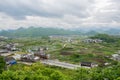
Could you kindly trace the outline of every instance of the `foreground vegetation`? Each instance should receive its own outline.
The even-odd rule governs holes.
[[[21,64],[14,65],[10,67],[9,66],[9,70],[5,71],[1,74],[0,75],[0,80],[106,80],[104,79],[109,80],[120,80],[120,63],[119,63],[116,65],[106,68],[99,68],[87,69],[81,68],[77,70],[70,70],[62,68],[57,67],[45,66],[39,63],[36,63],[30,66],[25,65]]]
[[[4,70],[6,66],[5,64],[6,64],[3,57],[1,55],[0,58],[0,72],[1,74]]]

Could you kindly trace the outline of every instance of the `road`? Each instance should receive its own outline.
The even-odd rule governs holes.
[[[63,62],[52,60],[42,60],[41,63],[49,65],[53,66],[52,65],[65,68],[72,69],[76,69],[82,66],[78,65],[72,64],[64,62]]]
[[[33,63],[24,62],[18,61],[20,62],[16,62],[19,63],[27,65],[32,65]]]
[[[39,61],[43,64],[54,66],[56,66],[69,69],[76,69],[82,67],[80,65],[70,64],[71,63],[62,62],[54,60],[41,60]],[[24,62],[17,62],[20,63],[28,65],[32,65],[34,63]],[[91,68],[89,67],[85,67],[84,65],[84,68]]]
[[[43,64],[47,64],[48,65],[61,67],[69,69],[76,69],[82,67],[79,65],[77,65],[64,62],[61,62],[57,60],[41,60],[39,61]],[[21,59],[20,58],[20,55],[19,54],[15,54],[13,57],[17,60]],[[28,65],[32,65],[32,63],[26,62],[17,62],[20,63]],[[90,68],[88,67],[83,67],[86,68]]]
[[[79,65],[77,65],[64,62],[61,62],[57,60],[41,60],[39,61],[43,64],[47,64],[48,65],[61,67],[69,69],[76,69],[82,67]],[[21,59],[20,58],[20,55],[19,54],[15,54],[13,57],[17,60]],[[17,62],[20,63],[28,65],[32,65],[32,63],[27,62],[23,62],[19,61],[21,62]],[[84,68],[88,68],[90,67],[85,67],[84,65]]]
[[[69,69],[76,69],[82,66],[78,65],[72,64],[64,62],[63,62],[52,60],[41,60],[40,62],[43,64],[47,64],[48,65],[61,67]],[[20,62],[22,61],[18,62],[19,63],[25,64],[28,65],[32,65],[34,63],[24,62]]]

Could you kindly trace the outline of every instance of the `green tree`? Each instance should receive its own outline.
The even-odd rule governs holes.
[[[91,76],[89,76],[89,69],[82,68],[78,69],[76,75],[73,76],[75,76],[74,79],[75,80],[90,80],[91,78]]]
[[[66,80],[66,78],[61,72],[57,71],[56,71],[50,75],[51,80]]]
[[[1,55],[0,58],[0,72],[1,74],[4,70],[6,65],[3,57]]]

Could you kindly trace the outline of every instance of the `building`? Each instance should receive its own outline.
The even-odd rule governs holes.
[[[113,60],[120,61],[120,54],[113,54],[112,57]]]
[[[20,61],[21,59],[21,61],[30,62],[35,62],[39,60],[40,58],[33,55],[35,54],[22,54],[21,57]]]
[[[4,59],[7,65],[12,65],[17,63],[17,61],[12,57],[5,57]]]
[[[39,48],[35,53],[34,51],[34,55],[37,56],[38,56],[42,59],[46,59],[50,58],[50,55],[45,53],[43,48]]]
[[[81,67],[92,67],[90,68],[94,67],[97,67],[98,65],[94,63],[90,62],[82,62],[80,63]]]
[[[103,41],[104,40],[96,39],[86,39],[82,42],[89,43],[102,43]]]
[[[12,53],[5,49],[6,50],[2,49],[4,50],[0,50],[0,55],[6,57],[7,56],[11,56],[15,54],[13,53]]]
[[[5,45],[4,48],[5,49],[9,51],[17,51],[19,49],[15,47],[17,46],[16,45],[12,43]]]

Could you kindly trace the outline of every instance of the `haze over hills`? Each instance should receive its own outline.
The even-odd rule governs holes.
[[[67,30],[59,28],[41,28],[43,27],[34,28],[36,27],[22,28],[22,27],[15,30],[1,30],[0,32],[0,36],[13,37],[36,37],[43,36],[58,35],[94,35],[98,33],[104,33],[114,35],[119,35],[120,33],[120,28],[96,28],[92,29],[86,28],[79,28],[68,30],[70,29]]]

